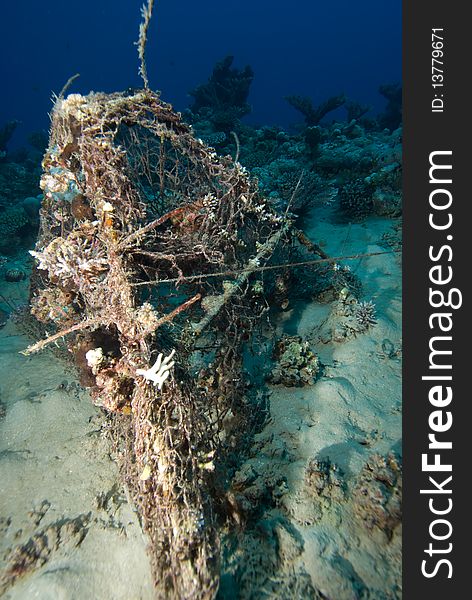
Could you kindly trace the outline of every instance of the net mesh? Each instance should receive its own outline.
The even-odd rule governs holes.
[[[289,236],[290,222],[271,209],[243,168],[229,157],[222,158],[195,137],[176,111],[148,89],[129,94],[74,94],[58,100],[53,110],[50,143],[43,162],[41,228],[34,255],[38,263],[31,298],[32,313],[54,332],[28,349],[32,353],[54,341],[65,339],[94,401],[116,417],[116,446],[124,478],[149,538],[157,598],[213,598],[219,581],[219,552],[215,513],[215,487],[229,455],[253,422],[243,369],[243,349],[268,305],[251,276]],[[237,278],[207,277],[222,271],[239,271]]]

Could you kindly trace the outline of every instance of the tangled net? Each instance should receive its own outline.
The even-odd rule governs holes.
[[[294,235],[290,220],[271,209],[243,168],[228,157],[222,158],[192,135],[191,129],[153,92],[147,89],[134,93],[74,95],[58,99],[53,111],[50,144],[44,159],[41,185],[44,192],[39,239],[33,254],[37,261],[31,296],[32,313],[56,332],[26,349],[29,354],[64,338],[94,401],[113,415],[119,432],[120,461],[125,482],[137,506],[148,537],[157,598],[214,598],[219,583],[219,551],[215,512],[215,482],[224,470],[225,460],[249,426],[253,409],[248,401],[243,370],[243,348],[268,305],[252,278],[259,266],[267,263],[276,247]],[[215,275],[222,272],[237,272],[230,279]]]

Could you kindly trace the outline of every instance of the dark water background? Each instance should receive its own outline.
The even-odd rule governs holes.
[[[235,66],[251,65],[256,73],[249,100],[254,110],[247,121],[257,124],[276,124],[287,126],[301,119],[284,99],[284,95],[295,94],[311,96],[316,104],[330,96],[344,92],[352,99],[372,105],[375,113],[385,107],[385,101],[377,92],[379,84],[401,81],[401,0],[338,0],[333,2],[316,0],[156,0],[147,53],[147,61],[151,88],[162,90],[164,98],[181,110],[189,105],[188,91],[207,79],[215,62],[228,54],[235,55]],[[52,91],[58,92],[69,77],[78,72],[82,75],[70,91],[84,93],[91,91],[118,91],[131,86],[140,87],[136,49],[133,45],[137,38],[142,0],[22,0],[3,0],[1,9],[0,46],[1,66],[0,125],[13,118],[22,121],[12,140],[13,147],[34,130],[47,129]],[[345,111],[339,111],[339,118],[345,118]]]

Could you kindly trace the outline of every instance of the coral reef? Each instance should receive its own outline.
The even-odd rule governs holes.
[[[6,155],[7,146],[19,122],[14,120],[5,124],[0,130],[0,159]]]
[[[361,301],[360,303],[347,287],[339,292],[338,300],[333,303],[330,314],[326,320],[321,324],[317,330],[317,337],[322,343],[337,342],[344,342],[356,335],[365,333],[369,328],[375,325],[375,305],[369,301]]]
[[[102,250],[92,237],[85,237],[89,232],[81,228],[80,231],[71,232],[67,237],[53,239],[41,252],[30,251],[31,255],[37,260],[37,268],[46,271],[50,280],[59,282],[64,286],[71,284],[79,291],[85,291],[88,286],[99,278],[108,268],[108,263]]]
[[[45,152],[47,148],[48,144],[48,134],[44,131],[35,131],[30,133],[28,137],[28,141],[32,148],[38,152],[42,156]]]
[[[394,223],[391,229],[387,232],[383,234],[382,239],[382,245],[388,248],[398,251],[402,246],[402,219]]]
[[[322,218],[361,221],[374,214],[396,218],[401,214],[401,112],[398,107],[398,88],[382,90],[389,103],[385,114],[368,120],[366,107],[337,95],[316,107],[310,99],[292,96],[287,100],[304,115],[305,125],[289,133],[277,127],[253,127],[240,121],[250,110],[248,99],[253,76],[252,68],[236,69],[230,56],[216,65],[208,81],[191,92],[195,101],[185,115],[191,125],[148,88],[143,52],[141,72],[147,89],[120,94],[60,95],[53,110],[50,141],[39,133],[29,140],[35,153],[7,154],[0,162],[0,252],[25,251],[38,227],[39,204],[43,199],[38,243],[31,254],[35,262],[31,291],[31,313],[40,323],[23,321],[36,339],[26,354],[46,348],[71,356],[95,403],[106,411],[121,473],[148,537],[157,597],[211,599],[218,589],[244,597],[324,598],[302,566],[304,539],[296,527],[339,516],[353,498],[356,527],[393,536],[400,518],[401,473],[397,458],[372,456],[350,489],[348,477],[320,449],[314,459],[312,445],[302,461],[297,449],[281,435],[264,457],[261,438],[249,445],[267,414],[268,399],[256,393],[249,351],[275,314],[289,322],[303,297],[333,303],[330,314],[309,339],[287,334],[274,342],[274,365],[262,366],[257,376],[279,386],[298,387],[313,385],[323,370],[313,343],[344,342],[376,325],[375,305],[362,299],[359,279],[345,266],[330,262],[322,247],[331,247],[331,240],[316,246],[294,226],[309,210],[324,207]],[[41,531],[29,542],[10,552],[10,581],[48,560],[57,531]],[[352,597],[363,594],[359,576],[342,556],[332,556],[331,564],[352,583]],[[309,503],[306,513],[287,502],[291,471],[280,466],[299,463],[297,501]],[[28,264],[14,261],[2,269],[2,277],[15,282],[29,272]],[[349,122],[329,122],[323,117],[343,105]],[[307,392],[270,387],[270,393],[315,396],[318,386]],[[47,144],[40,189],[36,184],[38,156]],[[384,358],[398,358],[398,345],[382,344]],[[327,261],[315,266],[298,266],[314,257]],[[220,583],[220,557],[225,561],[225,575]],[[393,234],[396,249],[402,242]]]
[[[304,116],[306,125],[309,127],[318,125],[323,118],[330,112],[342,106],[346,101],[344,94],[339,94],[341,95],[330,97],[319,105],[315,107],[311,99],[309,98],[295,95],[287,96],[286,99],[289,103],[292,106]]]
[[[258,463],[250,461],[235,473],[232,479],[231,487],[227,495],[227,502],[229,514],[239,525],[255,523],[261,516],[264,510],[278,505],[280,499],[287,490],[287,484],[285,476],[281,475],[275,465],[265,464],[262,472]]]
[[[350,219],[356,221],[361,220],[372,212],[373,208],[373,204],[372,195],[373,191],[371,186],[362,179],[357,179],[347,183],[340,187],[338,193],[341,211]]]
[[[398,128],[402,121],[402,88],[400,84],[397,83],[393,84],[384,84],[379,87],[379,92],[387,101],[387,105],[383,114],[379,116],[379,126],[383,128],[387,128],[392,131]]]
[[[347,112],[347,118],[348,122],[354,120],[359,121],[371,108],[370,106],[364,105],[356,101],[352,100],[347,100],[344,105]]]
[[[309,98],[290,96],[286,99],[305,116],[305,127],[297,134],[290,134],[276,127],[253,128],[240,122],[238,117],[248,109],[241,99],[246,98],[252,75],[231,69],[231,61],[227,58],[215,68],[215,78],[197,88],[199,100],[185,116],[192,124],[196,135],[217,149],[220,154],[237,156],[241,163],[257,178],[261,191],[280,210],[285,210],[290,203],[290,210],[299,217],[319,205],[334,204],[343,220],[360,221],[371,215],[398,217],[401,213],[401,114],[398,110],[398,100],[402,90],[396,86],[383,86],[380,91],[391,98],[386,112],[371,118],[366,117],[369,108],[353,100],[347,101],[343,95],[336,96],[315,107]],[[347,109],[348,122],[338,121],[327,125],[322,118],[342,105]],[[223,78],[225,92],[219,100],[217,92],[219,78]],[[229,93],[233,86],[239,90],[238,94]],[[232,136],[235,130],[238,136],[237,143]]]
[[[226,133],[222,131],[218,131],[213,133],[211,132],[207,134],[201,134],[200,137],[205,144],[211,147],[216,147],[221,145],[227,141],[227,137]]]
[[[30,218],[22,206],[14,206],[0,212],[0,252],[7,254],[15,253],[19,247],[24,246],[24,229],[28,228],[31,224]]]
[[[38,184],[40,176],[40,161],[39,160],[31,164],[27,161],[21,164],[14,162],[0,162],[0,210],[7,208],[14,205],[23,199],[37,195],[41,191]]]
[[[324,597],[315,589],[309,575],[302,570],[293,573],[293,563],[302,555],[304,548],[303,539],[286,518],[269,515],[260,522],[258,527],[247,532],[245,538],[239,541],[233,537],[228,539],[223,550],[229,568],[221,584],[222,597],[255,598],[277,598],[291,600],[302,598],[320,600]]]
[[[251,67],[247,66],[242,70],[232,67],[234,56],[228,56],[216,64],[208,81],[189,93],[194,97],[194,101],[190,109],[193,114],[194,121],[198,121],[204,118],[212,122],[217,132],[223,132],[227,133],[233,129],[237,121],[250,112],[250,107],[247,103],[250,88],[254,75]]]
[[[402,199],[401,193],[402,171],[400,162],[392,162],[376,171],[363,180],[373,189],[372,198],[372,204],[373,212],[378,215],[394,217],[400,216],[402,211],[401,203]]]
[[[305,129],[303,134],[309,157],[312,160],[316,159],[319,155],[319,145],[323,139],[323,135],[322,128],[318,126],[310,126]]]
[[[274,128],[265,128],[252,132],[247,128],[242,136],[240,160],[257,178],[261,191],[282,211],[290,204],[290,211],[300,216],[319,206],[333,204],[341,220],[360,221],[373,214],[397,218],[401,213],[401,129],[392,132],[371,130],[367,131],[362,125],[343,125],[338,123],[327,127],[318,126],[306,128],[299,136],[291,136]],[[221,152],[229,152],[231,147],[222,145]]]
[[[309,385],[314,383],[321,369],[319,358],[311,349],[308,341],[303,341],[301,337],[297,336],[289,336],[285,335],[276,343],[274,351],[274,358],[276,364],[270,375],[271,383],[284,385],[288,387]]]
[[[8,320],[9,315],[8,312],[1,308],[0,309],[0,328],[4,327],[6,324]]]
[[[283,143],[288,140],[288,136],[280,130],[270,127],[264,127],[258,130],[252,131],[247,127],[242,137],[243,143],[241,150],[241,162],[247,167],[251,169],[264,166],[278,158],[281,158],[283,154],[282,147]]]
[[[400,460],[395,454],[391,453],[385,457],[377,454],[372,455],[362,469],[352,493],[354,504],[353,512],[364,524],[368,529],[379,528],[389,540],[401,522],[402,512],[402,469]]]
[[[25,272],[21,269],[17,267],[11,267],[6,269],[4,273],[4,277],[5,281],[12,282],[17,282],[21,281],[26,278],[26,276]]]
[[[339,467],[328,458],[314,458],[310,460],[307,466],[305,474],[305,483],[309,495],[313,497],[313,517],[316,521],[320,519],[324,511],[330,507],[332,503],[341,503],[345,498],[345,485],[343,479],[343,474]]]
[[[371,326],[376,324],[375,315],[375,304],[371,301],[361,301],[354,305],[354,315],[359,326],[359,332],[364,332],[368,330]]]
[[[38,231],[39,221],[40,198],[32,196],[40,191],[38,184],[40,169],[40,161],[37,156],[35,161],[29,154],[19,162],[14,162],[22,157],[8,155],[4,161],[0,161],[0,253],[10,257],[24,254],[25,250],[33,245]]]

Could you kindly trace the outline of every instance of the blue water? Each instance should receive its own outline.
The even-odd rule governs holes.
[[[249,100],[254,112],[246,119],[251,123],[289,125],[301,118],[284,100],[284,96],[294,94],[311,96],[316,104],[328,97],[343,92],[353,99],[372,106],[375,112],[384,108],[385,101],[377,92],[379,84],[401,81],[401,3],[397,0],[336,1],[300,0],[285,2],[278,0],[178,0],[157,0],[147,48],[150,85],[181,110],[189,105],[188,91],[207,79],[215,62],[232,53],[238,68],[250,63],[256,73]],[[11,143],[16,146],[32,131],[48,127],[51,92],[58,92],[69,77],[77,72],[81,74],[71,91],[85,93],[91,91],[113,91],[140,86],[136,48],[132,45],[138,36],[141,0],[83,0],[78,2],[25,0],[2,3],[0,31],[1,80],[0,108],[1,122],[16,118],[22,122]]]

